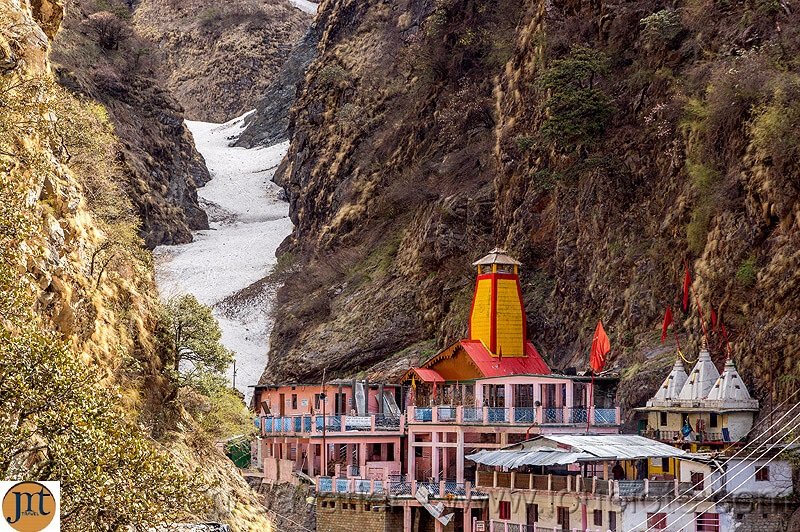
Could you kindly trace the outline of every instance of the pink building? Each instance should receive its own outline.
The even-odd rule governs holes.
[[[298,472],[313,477],[317,475],[332,475],[352,478],[383,479],[392,474],[400,474],[401,468],[403,418],[397,404],[401,386],[355,381],[334,381],[323,386],[318,384],[258,385],[254,393],[261,437],[257,439],[257,461],[263,469],[265,478],[272,482],[290,482]]]

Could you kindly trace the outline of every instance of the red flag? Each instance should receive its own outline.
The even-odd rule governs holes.
[[[590,365],[594,373],[600,373],[605,366],[607,353],[610,352],[610,341],[602,325],[602,321],[598,321],[591,347],[590,360]]]
[[[718,323],[717,315],[713,308],[714,307],[710,307],[710,314],[712,327],[712,331],[716,331],[717,327],[717,321]]]
[[[684,313],[689,311],[689,292],[691,284],[691,278],[688,266],[685,266],[685,274],[683,286],[683,290],[682,309]]]
[[[673,318],[672,314],[671,307],[667,307],[665,313],[664,319],[662,327],[661,343],[663,344],[667,336],[667,332],[668,328],[673,322]]]

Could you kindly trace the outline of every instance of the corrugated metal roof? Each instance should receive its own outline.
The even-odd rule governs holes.
[[[591,459],[593,456],[583,453],[576,453],[541,449],[534,451],[529,450],[517,451],[510,451],[494,450],[496,451],[482,450],[477,453],[465,456],[466,458],[483,465],[492,466],[499,466],[511,469],[526,465],[535,466],[568,465],[576,462],[582,459]]]
[[[549,435],[545,438],[563,445],[568,445],[574,450],[588,453],[598,458],[607,458],[628,459],[670,457],[684,456],[685,452],[670,445],[637,435],[621,434],[619,435]]]
[[[489,451],[485,450],[465,457],[486,466],[500,466],[511,469],[525,465],[547,466],[552,465],[563,465],[585,461],[612,460],[628,460],[648,458],[680,457],[686,455],[684,451],[663,443],[636,435],[547,435],[516,444],[510,448]],[[552,448],[552,443],[558,444],[561,448]]]

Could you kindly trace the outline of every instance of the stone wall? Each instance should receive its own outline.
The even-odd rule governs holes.
[[[326,494],[317,496],[316,507],[316,523],[318,532],[350,532],[358,530],[374,532],[385,531],[397,531],[403,529],[403,512],[401,507],[390,507],[386,498],[380,497],[359,496],[354,494]]]

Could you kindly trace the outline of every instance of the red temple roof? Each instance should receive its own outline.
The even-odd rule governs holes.
[[[525,357],[503,357],[501,361],[498,357],[493,357],[479,340],[461,340],[461,345],[482,374],[486,377],[496,377],[520,374],[531,374],[546,375],[551,373],[549,368],[530,341],[525,342]]]
[[[426,382],[439,383],[445,382],[445,379],[436,371],[432,369],[424,368],[412,368],[411,372],[412,371],[421,379]]]

